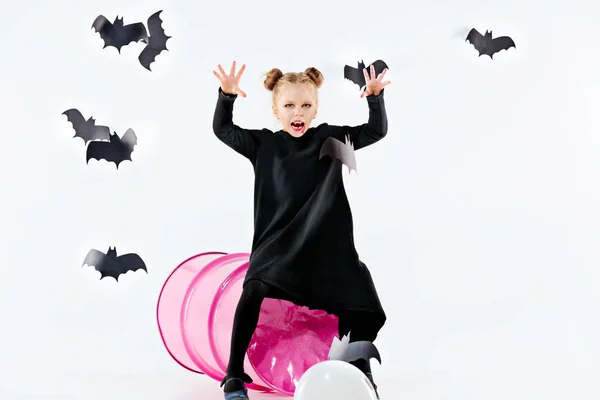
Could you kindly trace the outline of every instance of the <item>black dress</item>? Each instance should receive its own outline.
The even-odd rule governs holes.
[[[284,131],[273,132],[267,129],[255,130],[241,128],[233,123],[233,106],[237,95],[224,94],[220,88],[213,123],[213,131],[221,141],[252,162],[255,174],[254,209],[254,235],[249,266],[244,282],[257,279],[277,289],[281,298],[311,309],[319,309],[338,316],[340,312],[355,311],[367,312],[374,317],[379,330],[386,318],[368,269],[360,260],[354,245],[352,215],[342,179],[342,165],[339,160],[333,161],[328,157],[319,158],[321,146],[327,137],[332,136],[343,142],[348,134],[356,150],[374,144],[387,134],[387,118],[382,91],[379,96],[366,96],[369,109],[369,122],[359,126],[335,126],[324,123],[308,129],[303,136],[296,138]]]

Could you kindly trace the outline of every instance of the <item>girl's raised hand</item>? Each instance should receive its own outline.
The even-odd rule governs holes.
[[[380,94],[382,89],[390,83],[390,81],[383,82],[382,80],[384,76],[388,69],[386,67],[379,76],[375,79],[375,72],[374,67],[375,66],[371,65],[370,70],[370,77],[366,67],[363,71],[366,83],[365,91],[362,92],[360,96],[362,98],[366,96],[374,95],[376,96]]]
[[[225,71],[219,63],[218,67],[220,74],[213,70],[213,74],[219,79],[221,85],[221,89],[224,93],[233,95],[238,94],[242,96],[242,97],[246,97],[246,94],[239,87],[239,81],[247,65],[243,64],[236,76],[235,71],[236,63],[237,62],[233,61],[230,71],[229,76]]]

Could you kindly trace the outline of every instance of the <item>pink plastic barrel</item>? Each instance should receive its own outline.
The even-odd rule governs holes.
[[[323,311],[317,310],[310,310],[306,307],[299,307],[292,303],[284,300],[266,299],[263,303],[258,325],[247,352],[251,365],[265,383],[270,387],[280,392],[293,396],[298,382],[306,370],[318,363],[328,359],[329,351],[334,337],[338,337],[338,318]]]
[[[225,369],[220,367],[213,354],[210,350],[211,346],[207,330],[207,322],[210,316],[212,302],[219,288],[226,277],[240,265],[248,261],[250,255],[246,253],[237,253],[223,256],[206,265],[194,278],[187,289],[181,308],[181,321],[183,341],[189,355],[195,364],[207,375],[216,380],[221,380],[225,374]],[[234,322],[232,318],[230,325]]]
[[[237,304],[241,295],[243,288],[243,279],[248,267],[248,261],[234,270],[224,279],[222,284],[218,289],[211,303],[210,308],[207,329],[210,348],[216,362],[222,370],[226,370],[229,356],[232,331],[232,325]],[[245,371],[252,379],[257,390],[266,391],[273,391],[261,378],[254,370],[247,357],[244,359],[244,367]]]
[[[319,310],[310,310],[306,307],[299,307],[288,301],[268,298],[263,301],[257,327],[250,344],[245,362],[245,369],[255,382],[287,395],[293,396],[297,383],[306,370],[317,363],[328,359],[329,350],[334,337],[338,337],[338,317]],[[231,324],[237,303],[241,294],[243,281],[248,267],[247,263],[235,270],[221,286],[214,299],[211,308],[208,328],[212,351],[219,366],[225,369],[229,353],[231,333]]]
[[[218,381],[224,376],[229,355],[233,318],[242,290],[242,284],[248,267],[249,253],[228,254],[219,252],[211,252],[197,255],[185,261],[176,268],[167,279],[160,293],[157,306],[157,321],[163,343],[174,360],[184,367],[194,372],[203,373]],[[333,339],[337,334],[337,317],[318,310],[310,310],[282,300],[264,299],[258,324],[250,344],[245,362],[245,370],[255,380],[247,388],[262,391],[276,391],[292,396],[297,383],[304,372],[313,365],[328,358],[328,352]]]
[[[194,278],[204,267],[212,261],[221,257],[227,253],[219,252],[209,252],[196,255],[184,261],[175,268],[166,280],[159,295],[156,314],[159,332],[164,345],[171,356],[174,360],[185,368],[194,372],[203,373],[195,364],[190,357],[183,341],[183,337],[181,329],[180,316],[182,305],[187,289]]]

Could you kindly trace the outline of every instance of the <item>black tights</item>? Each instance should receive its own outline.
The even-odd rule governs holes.
[[[244,359],[253,334],[256,329],[263,300],[268,297],[281,298],[278,294],[276,289],[258,280],[251,280],[245,285],[234,316],[230,354],[227,372],[227,377],[242,377],[244,373]],[[352,311],[338,312],[339,325],[338,330],[340,338],[351,332],[350,341],[374,341],[376,337],[381,324],[376,320],[377,316],[367,312]],[[360,369],[368,369],[368,362],[366,365]]]

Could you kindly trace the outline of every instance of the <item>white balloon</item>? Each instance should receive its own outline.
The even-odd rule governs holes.
[[[373,387],[364,373],[354,366],[346,362],[337,360],[327,360],[314,365],[304,373],[296,386],[294,396],[294,400],[346,400],[350,399],[355,400],[376,400],[376,396]]]

